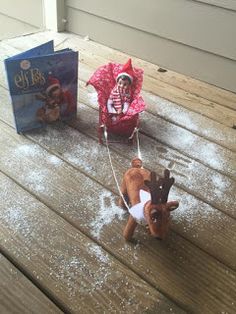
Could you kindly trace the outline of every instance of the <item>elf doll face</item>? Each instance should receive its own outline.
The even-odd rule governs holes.
[[[61,98],[62,94],[62,92],[61,88],[57,87],[59,88],[56,88],[56,89],[52,91],[50,96],[56,103],[60,103]]]
[[[119,78],[117,84],[119,89],[123,90],[127,90],[131,84],[129,79],[127,78]]]

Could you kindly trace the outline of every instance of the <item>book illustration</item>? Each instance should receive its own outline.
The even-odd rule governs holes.
[[[33,129],[42,127],[47,124],[59,120],[66,120],[76,116],[77,106],[77,90],[78,68],[78,53],[68,49],[54,52],[52,42],[50,42],[18,55],[7,59],[6,58],[5,63],[7,74],[10,93],[11,97],[17,132],[24,132]]]
[[[50,76],[48,78],[48,86],[45,91],[40,93],[35,96],[37,100],[41,100],[44,103],[42,107],[37,110],[36,115],[38,120],[44,122],[48,123],[59,120],[63,117],[68,116],[75,111],[76,104],[70,91],[63,89],[58,79]]]

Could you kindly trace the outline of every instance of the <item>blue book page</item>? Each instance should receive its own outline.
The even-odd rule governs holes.
[[[54,51],[54,45],[53,41],[49,41],[49,42],[43,44],[26,51],[18,54],[5,60],[6,63],[9,60],[20,59],[32,57],[36,56],[52,54]]]
[[[42,127],[49,123],[60,120],[66,120],[76,116],[77,108],[77,91],[78,69],[78,53],[71,50],[64,50],[44,56],[37,56],[21,59],[17,59],[13,58],[9,59],[5,63],[8,76],[8,80],[14,113],[17,132],[24,132],[33,129]]]

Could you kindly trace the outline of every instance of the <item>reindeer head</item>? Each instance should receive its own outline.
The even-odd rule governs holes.
[[[151,200],[145,204],[144,211],[144,215],[146,220],[148,224],[149,230],[152,236],[160,239],[164,239],[168,231],[169,227],[170,215],[170,211],[176,209],[179,205],[178,201],[167,202],[170,189],[174,182],[174,177],[170,178],[170,174],[169,170],[165,169],[164,173],[164,177],[162,177],[156,180],[156,172],[151,172],[151,181],[145,180],[144,182],[148,187],[150,191],[151,196]]]

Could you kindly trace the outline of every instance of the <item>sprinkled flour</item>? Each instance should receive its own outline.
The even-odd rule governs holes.
[[[107,191],[104,191],[99,197],[99,201],[97,210],[98,210],[96,216],[92,222],[90,222],[90,225],[92,229],[92,235],[99,239],[100,238],[100,234],[104,226],[108,225],[108,224],[112,223],[112,221],[116,219],[122,220],[124,215],[124,210],[119,207],[115,204],[115,199],[111,192]]]
[[[97,106],[98,102],[98,99],[97,92],[92,92],[94,93],[88,93],[88,97],[91,104]]]
[[[105,264],[109,263],[109,260],[108,255],[102,248],[97,245],[93,243],[88,246],[89,251],[94,258],[95,255],[95,257],[98,261],[103,263]]]
[[[1,163],[8,168],[15,169],[21,181],[31,190],[41,193],[45,193],[52,190],[48,177],[52,175],[52,171],[57,169],[64,163],[61,159],[55,156],[50,154],[39,146],[34,144],[18,144],[13,147],[9,146],[6,154],[1,156]],[[48,167],[49,164],[52,167]],[[20,167],[20,171],[18,170]]]
[[[222,220],[225,216],[219,211],[204,202],[199,200],[190,194],[183,192],[182,195],[179,195],[178,191],[174,186],[170,192],[168,200],[175,200],[179,201],[179,207],[171,213],[172,219],[175,224],[180,224],[185,232],[187,232],[191,230],[200,231],[206,228],[210,231],[211,228],[214,233],[216,222]]]
[[[53,164],[51,165],[59,166],[63,164],[63,161],[59,158],[53,155],[50,155],[48,158],[49,163]]]
[[[34,144],[18,144],[14,149],[16,154],[22,155],[26,157],[35,157],[40,156],[42,149],[38,146]]]
[[[216,140],[223,143],[226,142],[231,145],[235,150],[235,135],[231,129],[229,128],[198,113],[189,110],[177,104],[156,95],[147,92],[143,92],[143,94],[146,99],[147,103],[154,104],[151,111],[180,125],[198,134],[203,135],[214,141]],[[204,127],[207,125],[209,127]]]
[[[4,241],[6,246],[11,246],[11,241],[15,241],[14,236],[16,233],[19,242],[25,244],[15,248],[13,254],[21,260],[22,256],[31,262],[35,259],[43,263],[46,258],[46,267],[44,271],[40,268],[33,271],[34,276],[39,280],[46,280],[45,276],[49,276],[55,279],[54,283],[57,283],[56,290],[64,289],[69,297],[77,296],[78,290],[78,281],[79,279],[80,294],[85,294],[98,289],[101,289],[114,270],[111,270],[112,265],[108,254],[95,244],[90,242],[86,245],[83,241],[80,234],[74,231],[68,234],[62,232],[67,224],[50,211],[42,204],[36,201],[34,203],[32,196],[24,192],[7,178],[2,181],[0,188],[0,196],[2,201],[5,205],[0,212],[0,218],[1,224],[11,230],[5,233]],[[20,196],[16,201],[14,205],[11,206],[13,193]],[[89,251],[89,255],[85,251]]]

